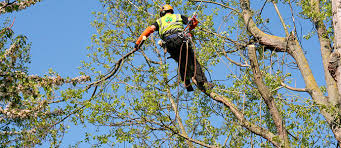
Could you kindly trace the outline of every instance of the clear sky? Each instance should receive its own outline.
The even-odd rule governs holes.
[[[12,21],[15,18],[14,24],[12,28],[16,34],[22,34],[27,36],[32,45],[31,52],[32,60],[30,72],[33,74],[44,74],[51,68],[59,73],[63,76],[76,76],[78,71],[77,68],[80,64],[80,60],[86,60],[86,54],[87,52],[86,47],[91,44],[90,36],[96,31],[90,24],[93,19],[91,12],[101,8],[99,1],[95,0],[44,0],[35,5],[19,12],[8,15]]]
[[[43,0],[43,1],[27,9],[22,11],[4,15],[12,20],[15,18],[14,26],[12,28],[16,35],[21,34],[26,35],[32,44],[31,52],[32,62],[29,66],[31,74],[37,74],[42,75],[47,73],[49,68],[51,68],[65,78],[67,76],[74,77],[78,75],[78,68],[81,60],[87,60],[86,54],[88,53],[86,47],[91,45],[90,37],[96,30],[90,24],[94,19],[91,13],[97,9],[101,9],[101,6],[98,0]],[[305,46],[313,72],[320,83],[319,84],[324,84],[322,74],[322,67],[318,42],[304,42]],[[65,135],[62,147],[67,147],[68,144],[74,144],[73,140],[81,140],[78,132],[82,129],[73,129],[70,133]],[[283,30],[279,30],[279,32],[283,32]]]

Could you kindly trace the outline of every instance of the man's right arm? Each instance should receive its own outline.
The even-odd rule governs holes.
[[[191,20],[191,24],[189,24],[190,26],[189,25],[189,30],[193,30],[198,24],[198,20],[194,17],[193,18],[184,16],[185,15],[181,15],[182,20],[183,24],[187,25]]]

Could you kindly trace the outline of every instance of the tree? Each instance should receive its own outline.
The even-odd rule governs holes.
[[[0,35],[1,39],[0,44],[0,122],[1,127],[0,136],[0,143],[1,147],[8,147],[12,146],[19,147],[33,147],[47,141],[53,146],[58,146],[67,128],[62,122],[68,117],[75,114],[80,109],[69,105],[72,100],[82,97],[83,89],[76,89],[74,86],[82,82],[88,81],[89,77],[85,76],[81,76],[74,78],[63,78],[51,70],[45,76],[29,75],[28,68],[30,61],[30,44],[24,35],[15,35],[11,28],[16,22],[8,20],[1,26]],[[12,2],[8,1],[0,2],[0,14],[3,14],[15,11],[19,11],[40,1],[38,0],[28,0],[26,1],[16,1]],[[74,84],[70,86],[65,87],[66,84]],[[58,93],[59,89],[64,90]]]
[[[133,44],[139,33],[158,18],[158,11],[163,2],[156,0],[152,1],[140,0],[131,1],[111,0],[102,1],[104,10],[96,13],[97,18],[93,23],[98,33],[92,36],[93,45],[89,47],[91,62],[84,64],[84,73],[95,76],[97,81],[91,84],[99,87],[99,93],[95,94],[96,101],[87,106],[87,112],[84,118],[94,125],[107,126],[104,133],[97,134],[87,134],[87,139],[93,137],[103,144],[111,141],[119,143],[126,141],[135,145],[148,147],[164,145],[197,147],[198,145],[206,147],[227,146],[235,147],[250,146],[301,147],[323,146],[340,144],[340,99],[336,82],[334,78],[330,56],[332,52],[333,36],[331,1],[325,0],[313,0],[293,1],[289,0],[273,1],[251,1],[247,0],[215,1],[192,0],[183,2],[176,0],[170,2],[179,13],[187,14],[196,11],[200,22],[199,27],[193,32],[197,49],[196,54],[200,62],[211,71],[216,85],[214,89],[205,94],[200,91],[189,93],[183,90],[177,76],[175,61],[167,60],[167,56],[157,44],[157,36],[151,36],[146,42],[142,50],[126,59],[120,67],[112,67],[122,56],[132,50]],[[306,53],[313,52],[302,44],[307,41],[312,42],[319,42],[323,66],[320,70],[320,74],[324,74],[324,84],[319,86],[308,62],[309,58]],[[297,88],[289,86],[293,79],[298,82],[301,78],[305,84],[304,88]],[[304,24],[304,27],[297,27],[301,22],[309,22],[313,25]],[[282,7],[286,13],[280,13],[278,5]],[[274,13],[278,13],[278,18],[270,17]],[[269,21],[277,21],[281,22],[274,25]],[[267,15],[262,11],[271,12]],[[285,30],[281,34],[278,30]],[[219,81],[218,77],[224,79]]]
[[[339,80],[338,63],[339,63],[337,22],[339,14],[337,1],[319,0],[309,0],[251,1],[247,0],[211,1],[192,0],[188,1],[176,0],[168,1],[178,13],[186,14],[197,13],[200,24],[193,33],[197,57],[202,65],[208,68],[206,74],[212,74],[211,82],[216,86],[205,94],[198,90],[191,94],[185,91],[177,75],[177,63],[168,59],[168,55],[157,44],[158,37],[154,34],[145,43],[142,49],[127,58],[121,58],[131,51],[138,35],[158,18],[158,11],[163,2],[159,0],[101,0],[104,10],[94,13],[97,19],[92,22],[98,33],[92,36],[93,45],[89,47],[91,62],[83,62],[81,76],[77,78],[61,78],[57,73],[50,71],[49,75],[43,76],[28,75],[29,51],[30,47],[25,36],[14,36],[10,21],[1,26],[0,57],[1,62],[0,85],[1,104],[0,109],[1,135],[0,139],[2,146],[31,147],[48,140],[52,146],[58,147],[67,128],[64,121],[69,120],[75,124],[87,127],[95,127],[96,132],[90,129],[86,129],[85,138],[80,140],[96,147],[106,144],[120,144],[127,142],[135,147],[159,147],[165,145],[177,147],[241,147],[245,146],[280,147],[304,147],[340,145],[340,98],[338,84]],[[310,61],[315,60],[307,55],[313,52],[307,44],[319,41],[322,65],[319,72],[324,74],[324,79],[312,74]],[[1,1],[0,14],[22,10],[40,0]],[[303,88],[292,87],[292,82],[301,80]],[[86,85],[81,83],[89,80],[90,76],[94,81]],[[319,86],[317,80],[325,81]],[[91,97],[85,93],[91,91]],[[275,12],[279,17],[272,17]],[[304,26],[300,27],[301,21]]]

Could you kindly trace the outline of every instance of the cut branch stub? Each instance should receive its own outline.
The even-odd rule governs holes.
[[[338,51],[334,51],[330,56],[329,65],[328,64],[328,69],[331,75],[334,79],[336,81],[337,81],[336,77],[337,73],[340,73],[337,70],[338,66],[339,68],[340,61],[339,63],[340,59],[340,53]]]

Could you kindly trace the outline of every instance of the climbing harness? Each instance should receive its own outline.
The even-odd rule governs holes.
[[[186,31],[183,31],[179,37],[182,38],[183,38],[183,42],[180,47],[179,61],[178,68],[179,69],[178,72],[179,72],[178,74],[180,75],[181,64],[182,50],[184,48],[182,48],[185,43],[186,47],[186,51],[185,68],[183,79],[184,81],[184,85],[186,88],[190,86],[190,84],[186,85],[186,81],[187,73],[188,64],[189,48],[189,42],[190,40],[192,45],[193,43],[192,38],[190,34]],[[192,48],[193,52],[193,60],[192,58],[194,65],[194,71],[193,78],[195,79],[197,71],[196,58],[195,54],[195,50],[196,49]]]

